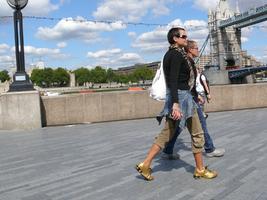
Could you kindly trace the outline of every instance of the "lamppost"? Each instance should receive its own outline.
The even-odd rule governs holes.
[[[24,50],[23,29],[23,19],[21,11],[27,4],[29,0],[7,0],[7,2],[12,9],[13,7],[14,11],[13,17],[14,19],[14,26],[15,44],[16,64],[16,71],[14,75],[13,76],[13,82],[10,86],[9,90],[10,92],[17,91],[21,91],[34,90],[33,88],[33,84],[30,82],[29,77],[25,71],[25,65]]]

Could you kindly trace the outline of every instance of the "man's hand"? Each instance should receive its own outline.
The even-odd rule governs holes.
[[[205,102],[204,98],[200,95],[198,95],[198,98],[199,104],[204,104]]]
[[[207,94],[207,100],[210,101],[211,101],[211,95],[209,94]]]

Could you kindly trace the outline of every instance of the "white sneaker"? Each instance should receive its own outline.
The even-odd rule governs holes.
[[[219,149],[215,149],[213,152],[207,153],[206,154],[207,157],[220,157],[224,155],[225,151],[225,149],[221,148],[217,148]]]
[[[177,153],[169,154],[162,152],[161,157],[161,158],[169,160],[176,160],[180,159],[180,155]]]

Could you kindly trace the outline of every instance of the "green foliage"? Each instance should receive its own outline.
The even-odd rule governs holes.
[[[128,75],[128,78],[130,82],[134,83],[138,82],[138,80],[136,76],[135,77],[134,73],[132,73]]]
[[[107,81],[107,79],[106,70],[99,66],[95,67],[95,69],[92,69],[91,72],[91,82],[96,83],[106,83]]]
[[[88,82],[90,82],[91,76],[90,70],[87,68],[82,68],[84,67],[80,68],[79,68],[74,71],[76,82],[77,82],[79,86],[81,86]]]
[[[30,78],[33,83],[40,87],[41,87],[45,86],[44,79],[45,81],[44,74],[44,70],[40,69],[33,69],[32,74],[31,72],[31,76]]]
[[[53,75],[53,86],[57,86],[62,87],[69,85],[70,80],[70,76],[66,70],[62,68],[56,68],[58,69],[54,70]]]
[[[51,68],[46,68],[43,70],[42,77],[42,83],[44,86],[45,87],[51,87],[51,86],[53,82],[53,69]]]
[[[0,72],[0,78],[1,82],[9,81],[10,79],[10,77],[7,70],[4,70]]]
[[[110,68],[107,70],[100,66],[98,66],[93,69],[89,70],[88,68],[79,68],[73,71],[75,75],[76,82],[79,86],[83,86],[86,83],[107,83],[116,82],[122,84],[127,84],[130,82],[135,83],[139,81],[143,81],[143,83],[147,80],[152,80],[154,75],[154,71],[145,66],[140,67],[134,70],[134,72],[127,75],[124,74],[122,75],[117,74]],[[34,69],[31,75],[31,79],[33,83],[41,87],[52,87],[50,86],[63,87],[69,85],[70,80],[70,76],[66,70],[62,68],[58,68],[54,70],[50,68],[46,68],[44,69]]]
[[[112,69],[110,68],[109,68],[106,73],[106,78],[107,82],[111,83],[112,82],[116,80],[116,76]]]
[[[117,76],[117,81],[116,79],[117,83],[121,83],[122,85],[122,83],[126,84],[129,83],[129,76],[127,75],[122,74]]]
[[[143,67],[140,67],[134,70],[133,74],[135,78],[139,81],[141,80],[144,83],[145,80],[149,80],[153,79],[153,74],[154,76],[153,70],[150,69],[145,66],[141,66]]]
[[[33,83],[40,87],[47,87],[56,86],[61,87],[69,85],[70,77],[68,73],[65,69],[61,68],[58,68],[54,70],[51,68],[46,68],[44,69],[33,69],[31,76],[32,77],[30,77]]]

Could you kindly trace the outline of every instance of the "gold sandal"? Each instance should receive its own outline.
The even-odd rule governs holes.
[[[140,163],[138,164],[137,164],[135,168],[140,174],[141,175],[143,176],[145,180],[150,181],[154,179],[154,177],[150,174],[152,173],[152,169],[150,168],[145,167],[144,164],[145,163]]]
[[[206,167],[201,170],[199,170],[196,168],[193,176],[195,179],[202,178],[210,179],[214,178],[219,174],[216,171],[208,169],[207,165]]]

